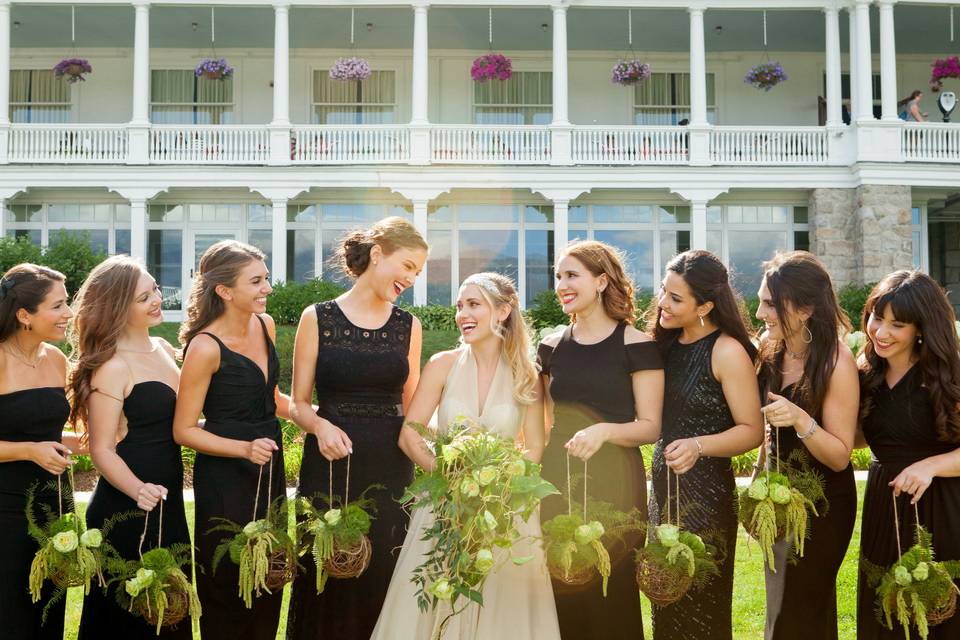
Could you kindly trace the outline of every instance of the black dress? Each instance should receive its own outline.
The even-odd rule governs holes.
[[[872,409],[863,421],[862,428],[873,457],[868,475],[861,530],[861,556],[875,565],[890,566],[898,560],[890,482],[905,468],[922,459],[955,451],[959,445],[938,440],[934,423],[934,411],[927,389],[923,386],[920,367],[915,364],[891,390],[884,382],[874,392]],[[935,559],[940,560],[960,560],[960,477],[946,478],[936,477],[917,504],[920,522],[932,536]],[[894,630],[887,630],[876,618],[875,590],[865,584],[864,575],[859,573],[857,623],[859,640],[898,640],[904,637],[903,629],[894,621]],[[915,542],[915,517],[910,494],[900,495],[897,505],[903,552]],[[955,615],[945,622],[929,629],[929,640],[954,640],[960,637],[960,615]]]
[[[183,473],[180,446],[173,441],[172,426],[176,403],[176,392],[160,380],[136,383],[123,403],[123,412],[127,419],[127,435],[116,445],[116,452],[134,474],[142,481],[164,486],[169,492],[163,504],[163,529],[161,543],[159,527],[159,505],[150,514],[143,550],[180,543],[191,544],[184,509],[182,485]],[[157,637],[156,627],[118,605],[114,589],[123,588],[123,582],[113,584],[108,593],[94,588],[84,599],[79,638],[101,640],[107,637],[148,640]],[[138,560],[140,539],[144,529],[144,512],[138,510],[136,502],[100,477],[86,512],[86,527],[102,528],[104,521],[119,513],[140,512],[137,517],[125,519],[114,525],[108,533],[107,540],[123,558]],[[159,637],[189,640],[192,636],[190,617],[173,627],[164,627]],[[190,565],[183,567],[184,574],[190,577]]]
[[[824,480],[828,505],[826,513],[819,504],[820,515],[809,520],[809,537],[805,542],[803,557],[790,562],[791,545],[786,539],[775,544],[776,573],[766,570],[767,611],[765,637],[769,640],[834,640],[838,638],[837,619],[836,578],[850,542],[856,517],[857,497],[852,465],[839,472],[834,471],[814,457],[806,448],[793,428],[780,428],[779,433],[779,458],[786,462],[794,451],[804,451],[809,464]],[[778,455],[775,437],[766,463],[772,471],[776,468],[772,457]],[[780,394],[794,402],[795,385],[788,385]]]
[[[549,391],[554,404],[554,420],[549,442],[542,459],[542,475],[562,491],[566,491],[567,456],[564,445],[577,431],[600,422],[625,423],[637,419],[631,374],[638,371],[662,368],[660,354],[654,342],[624,344],[625,325],[620,323],[610,336],[595,344],[583,345],[573,340],[569,326],[555,347],[542,343],[537,352],[542,374],[550,376]],[[604,598],[599,583],[595,581],[581,587],[553,584],[562,638],[570,640],[591,638],[634,639],[643,637],[642,615],[635,577],[634,547],[643,540],[634,540],[610,549],[612,569],[608,585],[608,596]],[[589,461],[587,466],[588,494],[591,499],[609,502],[617,509],[627,512],[635,508],[646,514],[646,481],[643,461],[639,448],[605,444]],[[566,496],[550,496],[541,503],[541,520],[545,522],[556,515],[568,513]],[[572,475],[582,475],[584,466],[580,459],[570,459]]]
[[[50,609],[45,623],[41,623],[43,610],[55,589],[49,580],[44,583],[41,600],[33,605],[28,588],[30,567],[38,546],[28,534],[25,515],[26,497],[29,488],[35,487],[35,517],[38,523],[46,522],[41,505],[46,505],[55,516],[60,512],[55,477],[33,462],[24,460],[0,463],[0,551],[3,555],[0,565],[0,625],[2,638],[13,640],[61,640],[64,631],[65,597],[61,597]],[[63,427],[71,411],[62,387],[29,388],[0,396],[0,440],[11,442],[60,442]],[[72,507],[70,487],[65,474],[62,480],[65,510]]]
[[[305,573],[294,583],[287,627],[288,639],[365,640],[370,637],[383,604],[409,519],[398,500],[413,478],[413,464],[397,445],[403,421],[402,392],[409,373],[408,355],[413,318],[409,313],[396,307],[385,324],[376,330],[360,328],[350,322],[335,301],[316,305],[319,341],[315,380],[320,415],[344,431],[354,444],[350,464],[350,498],[376,483],[386,488],[368,493],[378,503],[369,535],[373,554],[369,567],[358,579],[331,579],[322,594],[316,594],[316,567],[309,557],[304,563]],[[299,485],[299,495],[312,499],[319,508],[326,508],[329,491],[329,463],[320,453],[315,435],[306,436]],[[334,495],[344,498],[347,459],[333,463]]]
[[[702,640],[729,640],[732,636],[732,598],[735,546],[738,523],[735,481],[729,458],[703,457],[679,479],[681,521],[683,528],[703,536],[721,551],[720,573],[704,588],[688,592],[681,600],[665,607],[653,607],[654,638],[665,640],[691,639]],[[670,346],[665,363],[665,392],[661,439],[655,446],[652,469],[653,479],[649,513],[651,526],[659,525],[666,515],[667,468],[664,458],[664,448],[675,440],[717,434],[735,425],[721,385],[712,374],[712,351],[722,332],[718,330],[690,344],[675,342]]]
[[[219,523],[212,518],[225,518],[241,526],[252,520],[261,468],[246,459],[214,456],[197,453],[194,469],[195,516],[195,556],[198,594],[202,607],[200,627],[203,638],[228,638],[232,640],[273,640],[276,636],[282,600],[282,590],[270,595],[265,593],[254,599],[252,608],[248,610],[238,594],[238,567],[225,556],[214,573],[212,562],[216,547],[231,535],[222,532],[210,533],[209,529]],[[261,368],[251,359],[228,348],[214,335],[206,333],[220,345],[220,366],[211,379],[203,407],[206,430],[219,436],[237,440],[251,441],[260,438],[272,438],[281,448],[263,468],[256,519],[264,518],[267,510],[268,470],[272,464],[271,499],[285,501],[285,480],[281,433],[276,415],[274,393],[279,373],[279,360],[264,323],[260,320],[268,350],[268,370],[266,380]],[[280,516],[286,523],[285,506]]]

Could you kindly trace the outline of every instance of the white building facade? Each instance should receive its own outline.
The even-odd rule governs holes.
[[[264,249],[275,281],[340,277],[326,263],[343,232],[395,213],[410,218],[432,246],[426,274],[414,286],[409,302],[449,304],[462,277],[490,268],[515,276],[526,304],[551,286],[554,249],[575,238],[597,238],[623,248],[639,290],[653,291],[670,256],[689,248],[710,248],[733,268],[736,284],[747,296],[756,293],[760,264],[778,250],[808,249],[824,258],[838,284],[873,282],[895,268],[922,267],[947,286],[960,281],[960,124],[943,122],[929,85],[931,62],[959,53],[960,13],[937,1],[723,0],[550,0],[254,1],[12,2],[0,0],[0,233],[47,245],[66,233],[86,232],[103,251],[141,256],[160,283],[172,318],[182,309],[200,253],[214,241],[231,236]],[[477,83],[469,75],[473,59],[493,50],[512,58],[513,78]],[[766,93],[743,82],[749,67],[768,60],[780,62],[790,78]],[[632,87],[611,83],[611,67],[622,58],[650,63],[652,77]],[[336,58],[365,57],[373,73],[363,82],[331,80],[329,71]],[[51,71],[59,59],[84,57],[94,69],[83,82],[68,84]],[[903,122],[899,101],[916,89],[925,91],[921,105],[931,122]],[[225,80],[197,77],[193,70],[202,58],[225,58],[235,71]],[[960,79],[947,79],[942,89],[960,92]]]

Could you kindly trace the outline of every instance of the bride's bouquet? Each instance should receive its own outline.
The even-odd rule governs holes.
[[[437,455],[434,471],[422,472],[408,488],[403,498],[414,508],[427,507],[433,512],[435,523],[424,532],[424,538],[433,544],[425,560],[415,571],[412,580],[418,586],[417,596],[420,609],[425,611],[442,603],[449,605],[451,611],[438,626],[436,637],[440,637],[449,619],[464,610],[470,602],[483,605],[482,591],[486,579],[496,564],[495,549],[504,549],[509,553],[514,543],[522,537],[517,527],[518,522],[527,520],[534,512],[543,498],[557,492],[556,488],[540,476],[540,466],[528,460],[516,443],[486,432],[481,426],[465,418],[457,418],[444,434],[437,434],[420,425],[413,425],[432,445]],[[515,564],[523,564],[533,557],[510,557]]]

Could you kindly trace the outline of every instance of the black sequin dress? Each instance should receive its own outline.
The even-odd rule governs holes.
[[[890,566],[898,560],[891,487],[889,483],[904,469],[919,460],[956,451],[958,444],[939,441],[935,428],[934,411],[927,389],[923,386],[921,368],[915,364],[891,390],[884,382],[874,392],[872,408],[861,425],[873,457],[868,476],[861,526],[861,556],[875,565]],[[936,477],[917,504],[921,524],[931,535],[936,560],[960,560],[960,477]],[[901,640],[905,631],[894,621],[893,631],[882,625],[876,616],[875,590],[866,585],[862,571],[859,576],[857,616],[858,640]],[[897,503],[901,541],[905,552],[915,541],[915,514],[908,494],[902,494]],[[942,624],[930,627],[928,640],[955,640],[960,638],[960,615],[956,614]]]
[[[316,305],[319,341],[315,380],[320,415],[346,432],[353,445],[350,467],[350,499],[375,483],[385,488],[366,494],[376,501],[377,509],[369,534],[373,554],[369,567],[358,579],[329,579],[323,594],[316,594],[316,567],[310,558],[304,559],[304,571],[293,586],[286,637],[292,640],[366,640],[373,633],[410,520],[398,500],[413,478],[413,465],[397,444],[403,422],[402,401],[403,388],[409,374],[408,356],[413,319],[409,313],[396,307],[385,324],[376,330],[353,325],[334,300]],[[319,508],[326,509],[329,492],[329,462],[320,454],[316,437],[309,434],[305,440],[298,494],[312,499]],[[333,463],[334,494],[342,499],[346,485],[347,459]]]
[[[653,611],[654,640],[730,640],[732,636],[732,599],[735,546],[738,523],[735,481],[729,458],[703,457],[687,472],[679,478],[682,527],[702,536],[721,550],[720,574],[702,589],[688,592],[680,601],[665,607],[655,607]],[[735,425],[721,385],[712,374],[712,351],[721,334],[719,330],[689,344],[673,342],[666,357],[664,408],[661,439],[655,447],[652,470],[653,478],[649,512],[651,526],[658,526],[666,516],[667,468],[664,458],[664,448],[674,440],[718,434]]]
[[[549,442],[542,459],[542,475],[562,491],[566,491],[567,456],[564,445],[579,430],[600,422],[625,423],[637,419],[631,374],[638,371],[663,368],[655,342],[624,344],[625,324],[620,324],[606,339],[594,344],[583,345],[573,340],[569,326],[554,348],[542,342],[537,352],[542,374],[550,376],[549,391],[554,404],[554,420]],[[597,581],[578,588],[553,583],[561,635],[566,640],[593,638],[634,640],[643,638],[642,614],[635,577],[634,545],[619,545],[610,549],[612,568],[606,599]],[[618,509],[627,512],[635,508],[646,514],[646,480],[643,460],[638,447],[623,447],[607,443],[591,458],[587,466],[589,498],[611,503]],[[565,496],[550,496],[542,502],[541,521],[545,522],[556,515],[568,513]],[[582,475],[583,463],[578,459],[570,459],[572,473]]]
[[[61,640],[64,632],[65,597],[61,597],[48,611],[46,622],[42,624],[42,613],[56,589],[49,580],[44,582],[40,602],[32,603],[28,588],[30,567],[38,547],[34,539],[28,535],[25,513],[27,492],[33,487],[35,491],[34,515],[38,523],[45,523],[44,505],[56,516],[60,507],[56,485],[57,478],[32,461],[19,460],[0,463],[0,611],[0,637],[12,640]],[[63,387],[44,387],[27,389],[0,395],[0,440],[11,442],[61,442],[62,431],[70,410]],[[72,507],[72,492],[65,473],[62,482],[65,510]]]

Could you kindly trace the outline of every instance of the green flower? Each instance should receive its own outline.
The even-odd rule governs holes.
[[[526,463],[523,459],[518,459],[511,462],[508,466],[507,471],[510,475],[517,476],[524,475],[526,472]]]
[[[481,573],[485,574],[493,567],[494,561],[494,557],[492,551],[483,547],[477,552],[474,564],[475,568]]]
[[[912,578],[909,569],[902,565],[897,565],[894,571],[895,580],[898,585],[903,586],[909,586],[912,582]]]
[[[78,538],[76,532],[72,531],[64,531],[54,535],[52,539],[54,548],[57,551],[65,554],[74,551],[78,545]]]
[[[791,490],[787,487],[781,484],[774,484],[769,487],[769,496],[774,503],[783,505],[789,503],[791,499]]]
[[[243,533],[249,538],[254,537],[268,529],[269,525],[266,520],[256,520],[250,522],[243,527]]]
[[[929,565],[925,562],[919,562],[915,568],[912,573],[912,578],[919,582],[925,581],[929,575]]]
[[[480,486],[478,482],[472,478],[468,477],[461,482],[460,489],[461,493],[469,497],[475,497],[479,495],[480,491]]]
[[[429,586],[428,592],[440,600],[449,601],[454,592],[454,589],[447,579],[439,579]]]
[[[660,543],[665,547],[669,548],[675,546],[679,541],[679,527],[672,524],[663,524],[656,527],[655,534]]]
[[[497,472],[496,468],[489,466],[485,466],[476,473],[476,478],[481,486],[487,486],[497,478]]]
[[[324,514],[323,518],[326,523],[331,527],[336,526],[340,522],[341,518],[341,509],[330,509]]]
[[[495,530],[498,524],[496,518],[487,509],[483,513],[483,522],[489,530]]]
[[[460,456],[461,450],[453,444],[449,444],[441,446],[441,458],[447,463],[452,463]]]
[[[135,579],[140,580],[144,586],[149,586],[152,582],[154,578],[155,574],[153,570],[141,567],[137,570],[136,574]]]
[[[752,499],[759,501],[766,498],[768,494],[767,482],[764,478],[759,478],[750,485],[748,492],[748,496]]]
[[[132,578],[125,581],[125,589],[128,594],[132,597],[136,597],[142,592],[143,588],[140,582],[136,578]]]
[[[95,528],[86,530],[80,537],[80,543],[84,546],[90,548],[96,548],[100,546],[102,542],[102,532],[98,529]]]

